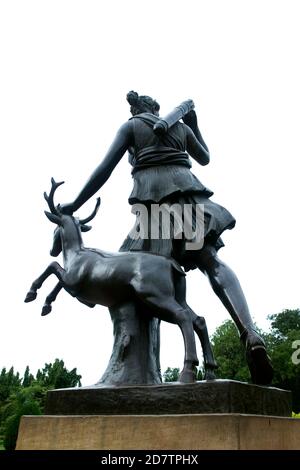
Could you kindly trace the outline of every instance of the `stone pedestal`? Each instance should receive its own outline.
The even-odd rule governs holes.
[[[215,380],[213,381],[202,381],[192,384],[169,383],[158,385],[150,385],[111,387],[100,386],[55,390],[48,392],[46,401],[45,414],[52,415],[125,415],[169,414],[232,413],[251,414],[290,417],[292,413],[291,400],[291,392],[286,391],[271,387],[260,386],[229,380]]]
[[[117,387],[99,386],[57,390],[47,392],[46,416],[24,416],[21,421],[17,445],[17,450],[58,450],[62,449],[119,450],[202,450],[221,449],[225,450],[244,449],[300,449],[300,420],[291,418],[291,393],[283,390],[253,385],[227,380],[197,382],[193,384],[181,384],[175,383],[146,386],[129,386]]]
[[[233,414],[195,414],[193,415],[176,415],[100,416],[28,416],[22,417],[17,444],[17,450],[293,450],[300,449],[300,419]]]

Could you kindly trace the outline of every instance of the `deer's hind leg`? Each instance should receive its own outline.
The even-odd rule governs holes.
[[[184,365],[179,377],[179,382],[186,383],[192,383],[196,381],[196,367],[199,363],[197,355],[194,332],[189,310],[184,308],[174,299],[170,297],[166,299],[157,297],[159,298],[147,298],[146,303],[152,306],[155,312],[154,315],[160,319],[178,325],[181,331],[184,342]]]
[[[150,283],[140,286],[136,290],[136,294],[141,301],[151,307],[154,316],[160,319],[179,326],[183,337],[185,354],[184,357],[184,365],[179,378],[179,381],[185,383],[192,383],[196,381],[196,366],[198,365],[198,361],[194,333],[192,321],[189,310],[181,306],[175,298],[174,296],[173,279],[165,277],[161,283],[159,282],[150,284]]]
[[[203,354],[205,374],[204,377],[205,380],[212,380],[216,378],[214,370],[215,371],[218,367],[214,357],[209,337],[206,323],[205,318],[196,314],[186,302],[186,285],[185,278],[181,276],[175,274],[174,279],[174,283],[176,295],[176,300],[185,308],[189,310],[193,324],[193,328],[199,339],[201,344]]]
[[[193,323],[194,329],[201,343],[203,354],[205,374],[204,377],[205,380],[212,380],[216,379],[215,371],[218,367],[214,357],[209,337],[206,322],[204,317],[197,316],[194,312],[190,309],[192,315],[194,319]]]
[[[32,284],[26,296],[25,301],[26,303],[34,300],[37,296],[37,290],[41,287],[43,283],[51,274],[55,274],[62,285],[62,287],[65,287],[64,276],[65,278],[65,270],[56,262],[52,262],[45,270]]]

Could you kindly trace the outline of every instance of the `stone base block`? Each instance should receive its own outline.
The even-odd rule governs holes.
[[[157,385],[111,386],[96,386],[48,391],[46,403],[45,414],[50,415],[159,415],[214,413],[234,413],[290,417],[292,413],[291,392],[271,387],[260,386],[229,380],[215,380],[211,381],[202,381],[191,384],[170,383]]]
[[[300,449],[300,419],[234,414],[224,414],[200,415],[160,415],[110,416],[106,415],[80,416],[23,416],[20,425],[17,446],[17,450],[296,450]]]

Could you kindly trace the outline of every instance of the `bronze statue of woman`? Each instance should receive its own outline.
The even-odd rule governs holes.
[[[217,252],[224,245],[220,237],[223,231],[234,227],[235,219],[226,209],[210,199],[213,193],[200,182],[190,170],[191,166],[189,155],[201,165],[207,165],[210,160],[210,154],[198,127],[196,114],[194,110],[185,115],[182,122],[177,122],[164,135],[157,135],[153,129],[159,118],[159,104],[149,96],[139,96],[136,92],[130,91],[127,96],[132,117],[121,126],[106,155],[72,203],[63,205],[63,210],[67,213],[72,213],[78,209],[103,186],[126,151],[129,151],[129,161],[132,166],[133,189],[129,199],[130,204],[144,204],[150,210],[152,203],[171,206],[175,203],[182,205],[189,204],[193,207],[200,203],[204,209],[204,237],[202,249],[190,251],[186,249],[186,239],[173,237],[166,239],[139,238],[128,235],[120,250],[124,251],[137,250],[146,251],[174,258],[187,270],[198,268],[207,276],[214,291],[233,319],[240,334],[240,338],[246,349],[246,357],[253,382],[259,384],[270,384],[274,372],[263,341],[256,331],[240,284],[235,274],[218,256]],[[145,229],[149,231],[150,218]],[[139,227],[142,233],[144,227]]]

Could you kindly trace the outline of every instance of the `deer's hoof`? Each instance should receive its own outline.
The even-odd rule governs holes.
[[[207,369],[205,372],[204,376],[204,380],[215,380],[216,378],[216,376],[213,369]]]
[[[29,291],[26,296],[25,300],[23,301],[26,303],[30,302],[36,299],[37,295],[37,293],[33,291]]]
[[[50,305],[46,304],[45,304],[42,309],[41,317],[42,316],[48,315],[51,312],[52,308]]]
[[[192,370],[182,370],[182,372],[181,372],[178,380],[182,383],[192,383],[196,382],[196,373]]]

